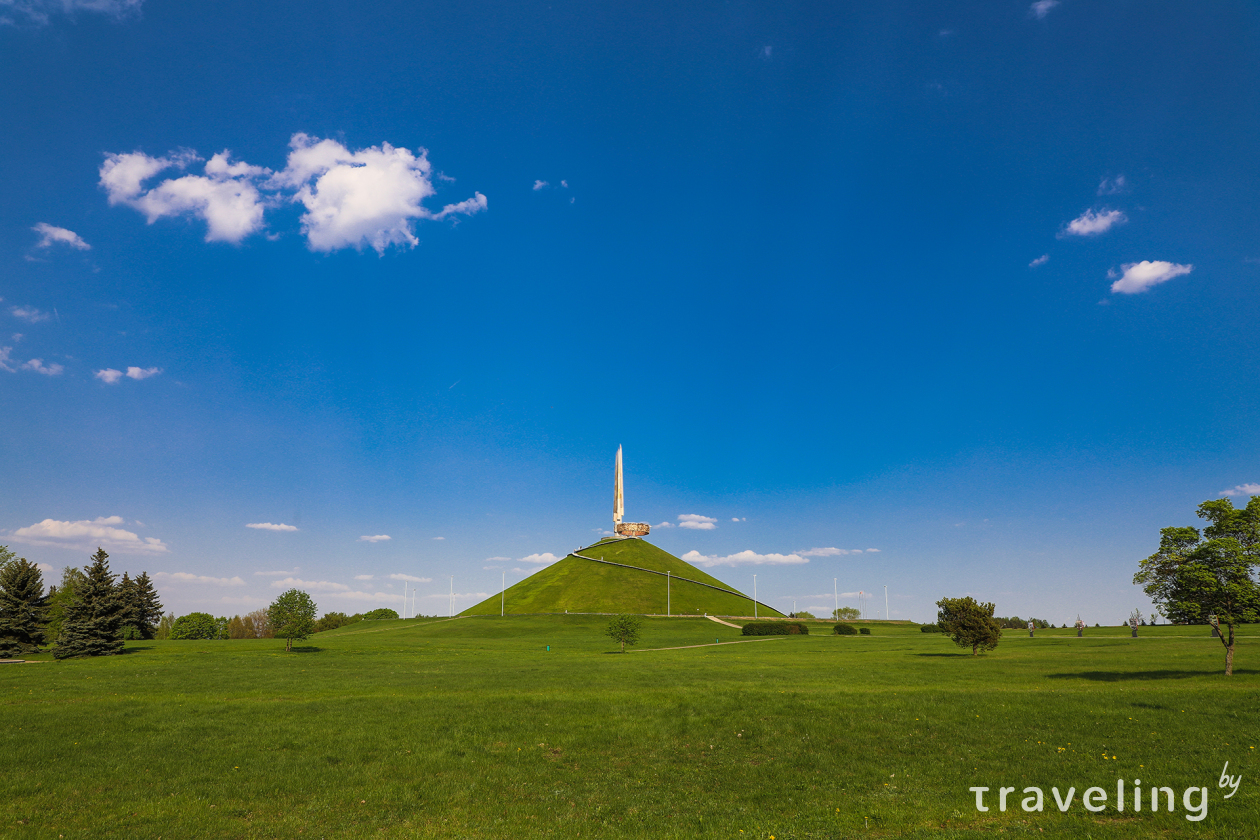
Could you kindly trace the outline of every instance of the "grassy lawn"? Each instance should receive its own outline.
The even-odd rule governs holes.
[[[995,653],[975,658],[913,626],[875,625],[871,637],[778,637],[735,644],[737,631],[702,619],[649,619],[636,652],[617,655],[599,617],[493,617],[371,623],[319,635],[290,655],[279,640],[136,643],[120,657],[0,667],[0,836],[17,838],[360,837],[504,838],[521,836],[694,838],[962,837],[993,833],[1067,837],[1255,837],[1260,819],[1256,753],[1260,746],[1260,647],[1251,636],[1240,641],[1235,677],[1223,677],[1223,649],[1200,628],[1146,628],[1136,641],[1119,628],[1049,631],[1009,632]],[[1114,811],[1116,778],[1175,789],[1176,812]],[[1201,822],[1186,821],[1181,792],[1190,785],[1209,787],[1209,815]],[[1109,810],[1094,815],[1080,807],[1081,792],[1094,784],[1109,791]],[[1018,805],[1030,784],[1045,788],[1046,811],[1026,814]],[[1225,762],[1243,781],[1229,801],[1216,786]],[[1058,812],[1050,787],[1078,789],[1070,811]],[[997,787],[1016,787],[1004,813],[997,810]],[[981,814],[969,786],[992,787]]]

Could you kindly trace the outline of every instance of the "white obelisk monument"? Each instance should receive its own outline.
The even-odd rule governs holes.
[[[650,525],[643,523],[623,522],[624,510],[624,492],[622,446],[619,446],[616,457],[615,466],[614,507],[613,515],[614,525],[614,533],[623,537],[639,537],[647,535],[650,531]]]

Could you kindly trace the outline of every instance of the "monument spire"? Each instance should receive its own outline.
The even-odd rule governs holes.
[[[615,469],[614,508],[613,515],[614,525],[620,525],[624,515],[623,461],[622,460],[622,448],[619,444],[616,457]]]
[[[650,531],[650,526],[646,523],[623,522],[624,507],[623,463],[622,448],[619,444],[615,464],[614,509],[613,513],[614,527],[614,533],[623,537],[639,537],[647,535]]]

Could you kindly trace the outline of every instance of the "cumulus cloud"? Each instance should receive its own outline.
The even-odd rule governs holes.
[[[1122,211],[1105,209],[1099,211],[1087,210],[1079,216],[1066,224],[1062,230],[1059,236],[1097,236],[1109,230],[1114,226],[1128,221],[1127,217]]]
[[[1048,253],[1036,258],[1029,263],[1029,268],[1035,268],[1045,264],[1049,261],[1050,257]]]
[[[107,368],[107,369],[98,370],[94,373],[94,377],[99,379],[108,384],[116,384],[122,377],[124,372],[114,369]]]
[[[679,521],[678,527],[685,529],[698,530],[712,530],[717,528],[716,522],[716,518],[695,514],[684,514],[677,517]]]
[[[91,520],[63,521],[50,519],[13,531],[10,537],[13,541],[30,545],[68,548],[90,551],[98,547],[104,548],[110,553],[138,554],[158,554],[168,552],[168,547],[156,538],[141,538],[135,533],[116,527],[125,523],[120,516],[108,516]]]
[[[284,589],[294,588],[312,592],[339,593],[346,593],[350,588],[344,584],[328,581],[317,581],[305,580],[294,577],[287,577],[282,579],[271,581],[271,588]]]
[[[41,358],[34,358],[20,365],[23,370],[30,370],[41,374],[53,376],[61,374],[65,369],[62,365],[55,363],[51,363],[45,364]]]
[[[30,323],[37,323],[50,319],[50,314],[33,307],[27,306],[14,306],[10,308],[10,312],[13,316]]]
[[[864,552],[877,552],[877,549],[842,549],[834,547],[817,547],[807,550],[794,552],[802,557],[818,557],[841,556],[860,554]]]
[[[432,578],[420,577],[399,573],[389,574],[388,577],[393,580],[405,581],[415,583],[425,583],[432,582]]]
[[[31,229],[42,236],[34,247],[45,249],[57,244],[63,244],[78,250],[90,250],[91,246],[87,243],[76,233],[67,229],[40,222]]]
[[[126,376],[134,380],[142,380],[160,374],[163,370],[157,367],[145,368],[141,368],[132,366],[127,368]]]
[[[365,574],[361,575],[357,575],[353,578],[356,580],[365,581],[374,579],[374,575],[370,574]]]
[[[1122,194],[1128,191],[1128,185],[1124,175],[1120,174],[1114,178],[1108,178],[1104,177],[1101,181],[1097,190],[1097,195],[1101,196],[1106,195]]]
[[[1129,294],[1142,293],[1157,285],[1182,275],[1189,274],[1193,269],[1193,265],[1184,265],[1163,261],[1144,261],[1122,265],[1120,273],[1113,270],[1108,273],[1108,277],[1114,279],[1111,288],[1112,293]]]
[[[101,185],[106,188],[110,205],[124,204],[142,212],[150,224],[163,217],[188,217],[201,219],[208,225],[205,240],[238,243],[249,235],[262,229],[265,201],[254,182],[269,171],[258,167],[230,163],[229,152],[225,151],[213,156],[204,167],[204,175],[187,175],[165,180],[146,190],[142,183],[157,174],[171,168],[183,169],[201,159],[191,152],[178,153],[166,158],[152,158],[141,152],[108,155],[99,172]]]
[[[543,189],[549,186],[548,182],[543,180],[536,180],[533,185],[533,190],[538,191]]]
[[[260,523],[248,523],[245,527],[253,529],[274,531],[281,532],[291,532],[300,530],[295,526],[281,523],[275,524],[268,522]]]
[[[352,152],[338,141],[316,138],[300,133],[293,135],[286,168],[271,180],[277,186],[296,191],[291,198],[307,209],[300,221],[310,249],[324,252],[351,247],[360,249],[367,244],[381,254],[391,245],[414,247],[418,242],[413,232],[413,219],[442,219],[455,213],[470,214],[487,209],[487,199],[480,193],[435,213],[422,206],[423,200],[434,194],[431,165],[423,148],[416,155],[406,148],[396,148],[387,143]]]
[[[665,529],[677,527],[671,522],[668,521],[664,521],[652,527],[659,529]]]
[[[1219,495],[1228,496],[1243,496],[1260,495],[1260,484],[1254,483],[1247,483],[1239,485],[1232,489],[1221,491]]]
[[[176,582],[204,584],[223,586],[245,586],[244,580],[237,575],[230,578],[223,578],[180,572],[173,573],[157,572],[154,577],[160,580],[168,580]]]
[[[1052,9],[1060,5],[1060,0],[1037,0],[1031,4],[1029,14],[1039,20],[1044,19]]]
[[[542,565],[546,565],[554,563],[561,559],[561,558],[549,552],[547,553],[536,553],[520,558],[518,562]]]
[[[391,245],[415,247],[414,221],[478,213],[488,208],[487,198],[480,193],[435,212],[422,205],[434,193],[432,168],[424,148],[414,152],[386,144],[352,151],[338,141],[293,134],[285,168],[278,172],[234,160],[226,149],[204,163],[203,174],[188,174],[151,183],[158,175],[173,169],[182,171],[203,160],[194,152],[185,150],[154,158],[142,152],[107,154],[98,174],[110,204],[129,206],[144,214],[150,224],[163,217],[197,218],[207,223],[206,240],[236,243],[265,228],[264,213],[270,208],[293,202],[305,207],[300,226],[311,250],[324,252],[369,246],[381,254]]]
[[[46,25],[53,14],[63,14],[72,16],[80,12],[95,13],[117,18],[122,18],[139,11],[143,0],[0,0],[0,25]]]
[[[708,555],[703,555],[693,549],[680,558],[692,564],[708,567],[719,566],[758,565],[790,565],[805,564],[810,561],[806,558],[796,553],[788,554],[760,554],[747,550],[726,556]]]
[[[389,535],[378,534],[380,535],[364,535],[359,537],[358,541],[373,543],[392,540]]]

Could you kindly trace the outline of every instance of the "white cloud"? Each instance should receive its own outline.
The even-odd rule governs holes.
[[[118,382],[124,374],[120,371],[115,369],[103,369],[95,372],[94,377],[99,379],[108,384],[113,384]]]
[[[510,561],[512,558],[504,556],[495,556],[493,557],[486,558],[486,562],[501,562]]]
[[[1037,0],[1030,5],[1030,15],[1039,20],[1044,19],[1052,9],[1060,5],[1060,0]]]
[[[388,576],[391,580],[405,581],[415,583],[427,583],[432,582],[432,578],[420,577],[399,573],[395,573]]]
[[[11,359],[12,348],[7,346],[0,347],[0,370],[11,372],[17,371],[12,365],[15,360]]]
[[[91,246],[87,243],[76,233],[67,229],[40,222],[31,229],[42,236],[35,248],[48,248],[56,244],[64,244],[72,248],[80,250],[90,250]]]
[[[668,521],[664,521],[652,527],[659,529],[664,529],[677,527],[674,524]]]
[[[875,548],[869,548],[865,550],[868,553],[879,553],[881,549]]]
[[[678,516],[679,523],[678,527],[685,529],[696,530],[711,530],[716,529],[716,518],[693,514],[684,514]]]
[[[543,189],[549,186],[548,182],[543,180],[536,180],[533,185],[533,190],[538,191]]]
[[[349,587],[343,584],[327,581],[312,581],[304,580],[294,577],[287,577],[282,579],[271,581],[271,587],[279,589],[295,588],[314,592],[337,593],[344,593],[349,591]]]
[[[683,560],[697,565],[709,567],[725,565],[729,566],[746,565],[794,565],[809,563],[808,559],[797,554],[760,554],[747,550],[723,557],[714,555],[702,555],[694,550],[682,556]]]
[[[295,526],[289,525],[281,523],[275,524],[268,522],[260,523],[248,523],[245,527],[253,529],[265,530],[281,532],[291,532],[300,530]]]
[[[117,18],[122,18],[139,11],[143,0],[0,0],[0,25],[44,25],[48,23],[51,15],[60,13],[72,16],[78,12],[91,12]]]
[[[207,223],[206,241],[239,242],[249,235],[262,229],[265,202],[254,181],[270,172],[266,169],[230,162],[228,151],[214,155],[204,166],[205,175],[188,175],[165,180],[146,190],[142,183],[157,174],[171,168],[183,169],[200,159],[195,152],[185,151],[166,158],[152,158],[141,152],[108,154],[99,171],[101,185],[107,190],[110,205],[125,204],[143,213],[150,224],[163,217],[198,217]]]
[[[1134,294],[1145,292],[1152,287],[1182,275],[1189,274],[1193,269],[1193,265],[1182,265],[1164,261],[1144,261],[1122,265],[1119,273],[1113,270],[1108,273],[1108,277],[1114,279],[1110,288],[1113,293]]]
[[[1100,211],[1087,210],[1078,217],[1067,223],[1061,232],[1059,236],[1093,236],[1100,235],[1114,226],[1129,221],[1122,211],[1105,209]]]
[[[21,369],[30,370],[41,374],[53,376],[61,374],[65,369],[62,365],[55,363],[44,364],[43,360],[38,358],[33,358],[21,365]]]
[[[841,556],[860,554],[864,552],[862,549],[842,549],[834,547],[817,547],[807,550],[795,552],[802,557],[818,557]],[[876,549],[867,549],[866,551],[874,552],[879,551]]]
[[[36,323],[50,319],[50,314],[33,307],[27,306],[13,306],[9,309],[13,316],[30,323]]]
[[[432,538],[432,540],[438,541],[442,541],[446,539],[445,537],[441,536],[437,536]]]
[[[378,534],[380,535],[364,535],[359,537],[358,541],[373,543],[392,540],[389,535]]]
[[[567,189],[569,188],[569,184],[568,184],[567,180],[561,180],[560,184],[562,188]]]
[[[561,559],[552,553],[536,553],[520,558],[518,562],[542,565],[546,565],[554,563]]]
[[[1110,179],[1105,177],[1101,181],[1097,190],[1097,195],[1101,196],[1106,195],[1122,194],[1128,191],[1128,185],[1125,176],[1122,174]]]
[[[434,194],[427,152],[421,148],[417,155],[404,148],[396,148],[387,143],[352,152],[336,140],[313,138],[301,132],[292,136],[286,169],[272,177],[270,184],[295,191],[291,199],[307,208],[301,220],[310,249],[323,252],[368,245],[381,254],[391,245],[415,247],[418,243],[411,226],[415,219],[440,219],[456,213],[469,214],[487,209],[487,199],[480,193],[435,213],[422,206],[423,200]]]
[[[357,575],[353,578],[356,580],[365,581],[374,579],[374,575],[370,574],[366,574],[362,575]]]
[[[117,515],[93,520],[65,521],[48,519],[12,532],[11,539],[17,542],[32,545],[68,548],[90,551],[99,546],[111,553],[150,554],[166,553],[169,549],[158,538],[140,538],[137,534],[114,526],[125,524],[123,518]]]
[[[1254,483],[1248,483],[1239,485],[1232,489],[1221,491],[1219,495],[1227,496],[1260,495],[1260,484]]]
[[[245,581],[238,576],[223,578],[192,574],[183,572],[170,573],[162,572],[154,573],[154,578],[161,580],[170,580],[176,582],[194,583],[224,586],[245,586]]]
[[[43,574],[50,574],[55,570],[54,567],[49,564],[38,562],[35,565],[38,570]]]
[[[1048,253],[1036,258],[1029,263],[1029,268],[1035,268],[1045,264],[1049,261],[1050,257]]]
[[[126,376],[134,380],[142,380],[160,374],[163,369],[155,367],[144,369],[132,366],[127,368]]]

